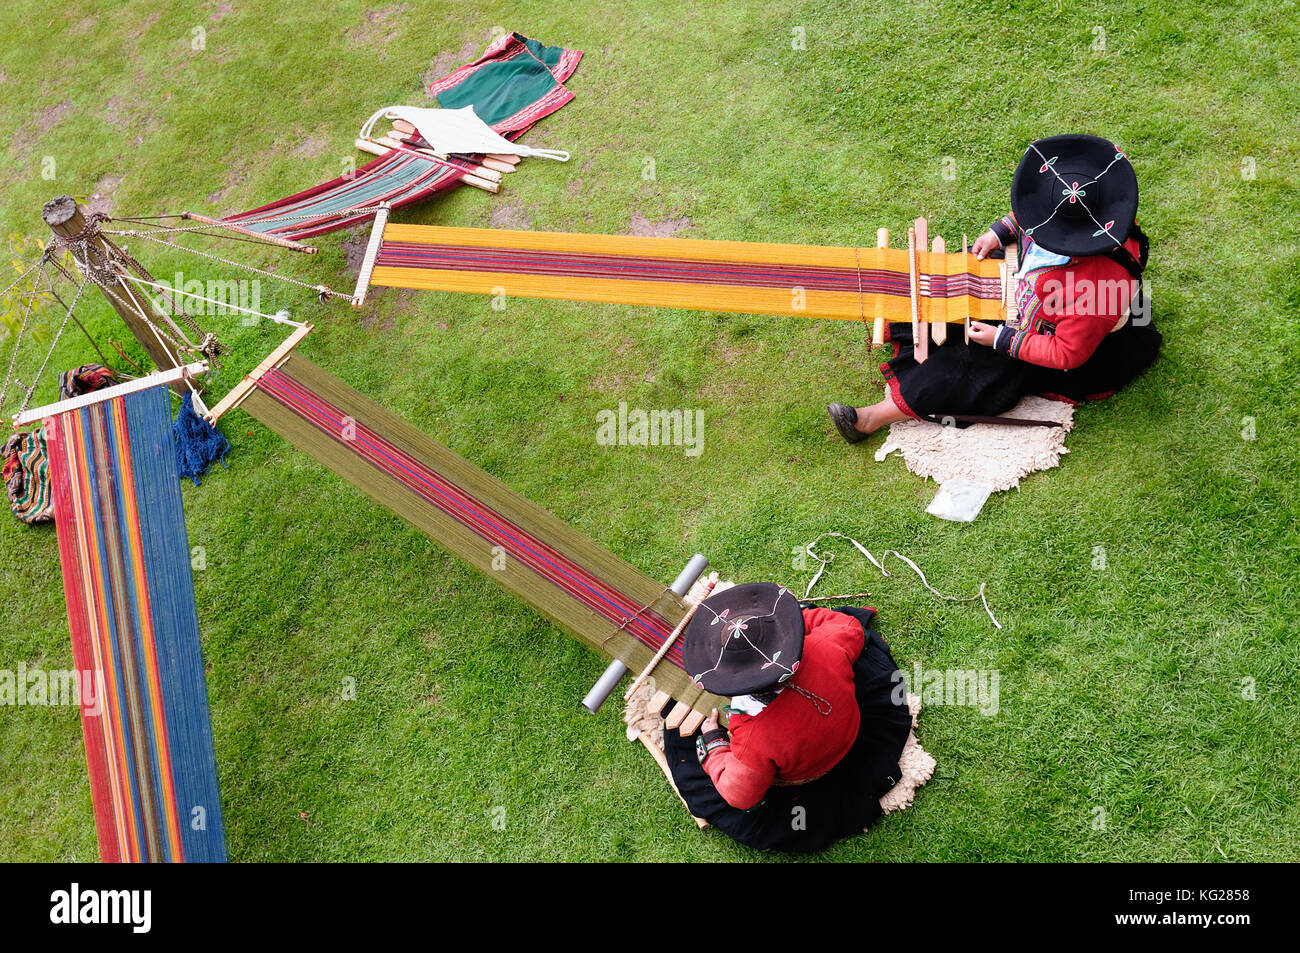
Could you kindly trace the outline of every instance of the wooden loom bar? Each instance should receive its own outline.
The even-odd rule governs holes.
[[[258,382],[267,371],[282,364],[301,340],[314,328],[310,323],[298,328],[292,333],[213,407],[204,417],[213,425],[226,413],[238,407],[255,388]]]
[[[358,138],[354,141],[355,147],[360,150],[378,156],[384,156],[397,149],[421,155],[445,166],[460,171],[458,167],[447,161],[414,150],[390,140],[390,145],[384,145],[377,141]],[[495,194],[500,191],[500,185],[480,176],[468,173],[463,173],[460,180],[467,184]]]
[[[707,585],[701,599],[689,608],[681,620],[667,638],[651,660],[634,680],[625,693],[624,700],[629,700],[667,653],[693,617],[701,602],[709,597],[717,581],[710,581]]]
[[[452,166],[467,166],[467,171],[471,174],[489,182],[497,183],[501,182],[501,172],[468,159],[460,160],[453,160],[449,155],[426,148],[417,146],[386,136],[381,136],[372,141],[389,148],[399,148],[415,152],[424,156],[435,159]]]
[[[252,238],[258,239],[277,246],[307,254],[317,254],[318,248],[268,233],[264,233],[243,227],[233,223],[211,218],[200,214],[186,211],[181,218],[208,224]]]
[[[209,366],[205,360],[152,374],[96,391],[24,411],[14,416],[14,426],[23,426],[33,422],[121,397],[157,386],[170,384],[207,371]]]
[[[362,307],[367,295],[375,265],[391,209],[391,205],[384,201],[379,206],[372,223],[367,249],[359,272],[357,284],[351,301],[355,307]]]

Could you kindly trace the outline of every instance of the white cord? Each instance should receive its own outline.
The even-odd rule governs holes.
[[[820,566],[806,587],[804,598],[808,598],[813,588],[822,575],[828,563],[834,559],[834,555],[829,553],[824,557],[815,552],[813,547],[825,537],[834,537],[847,540],[861,552],[886,577],[890,576],[882,561],[892,555],[906,563],[918,576],[925,587],[938,598],[949,601],[973,601],[979,598],[993,624],[998,630],[1003,627],[991,611],[985,595],[986,583],[981,582],[978,593],[974,596],[965,598],[945,595],[930,585],[923,571],[909,558],[895,550],[885,550],[879,560],[857,540],[838,532],[830,531],[820,535],[805,547],[805,551],[808,556],[819,561]]]

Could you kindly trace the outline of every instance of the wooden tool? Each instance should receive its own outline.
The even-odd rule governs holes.
[[[872,346],[880,346],[884,345],[884,333],[885,321],[883,315],[883,299],[877,298],[876,316],[873,325]],[[880,227],[877,231],[877,248],[887,248],[889,243],[889,229]]]
[[[354,142],[355,147],[360,150],[378,156],[386,155],[391,151],[398,148],[423,154],[422,150],[416,150],[399,143],[395,140],[373,140],[358,138]],[[465,173],[460,179],[467,184],[495,194],[500,191],[499,182],[493,181],[478,175]],[[433,156],[436,161],[455,169],[461,167]]]
[[[969,268],[966,256],[969,254],[968,238],[966,233],[962,234],[962,245],[963,267],[969,272]],[[966,314],[964,322],[964,342],[968,347],[970,340],[970,330],[971,320],[969,314]]]
[[[910,313],[915,356],[915,342],[920,338],[919,327],[919,291],[917,249],[917,237],[915,227],[909,227],[908,234],[909,278]]]
[[[935,256],[931,261],[936,261],[945,269],[943,295],[938,297],[932,295],[933,320],[930,325],[931,338],[937,347],[945,343],[947,334],[948,302],[946,245],[944,239],[940,236],[936,236],[932,242],[932,250]],[[931,280],[933,284],[933,275]]]
[[[710,580],[706,587],[701,600],[691,607],[684,615],[682,619],[666,639],[654,656],[632,683],[625,693],[624,700],[628,701],[667,653],[678,637],[686,628],[702,601],[709,596],[716,584],[717,580]]]
[[[929,335],[924,327],[919,327],[920,323],[929,320],[928,309],[924,304],[928,289],[928,222],[924,217],[918,217],[914,222],[915,238],[915,253],[917,273],[915,277],[917,317],[914,322],[913,359],[920,365],[929,359]]]

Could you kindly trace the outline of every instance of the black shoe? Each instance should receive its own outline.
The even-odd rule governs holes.
[[[827,408],[828,412],[840,435],[849,443],[856,443],[866,439],[867,435],[857,430],[854,426],[857,420],[856,408],[838,403],[830,403]]]

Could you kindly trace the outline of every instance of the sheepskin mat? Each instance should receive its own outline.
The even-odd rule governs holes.
[[[1001,416],[1058,421],[1062,427],[1027,427],[977,423],[963,429],[932,422],[910,419],[892,424],[885,442],[875,454],[876,461],[881,461],[895,451],[900,451],[906,466],[911,472],[942,484],[954,481],[990,486],[994,492],[1017,488],[1024,477],[1036,471],[1050,469],[1059,465],[1061,456],[1069,452],[1065,445],[1066,436],[1073,426],[1074,406],[1066,402],[1027,395],[1013,409]]]

